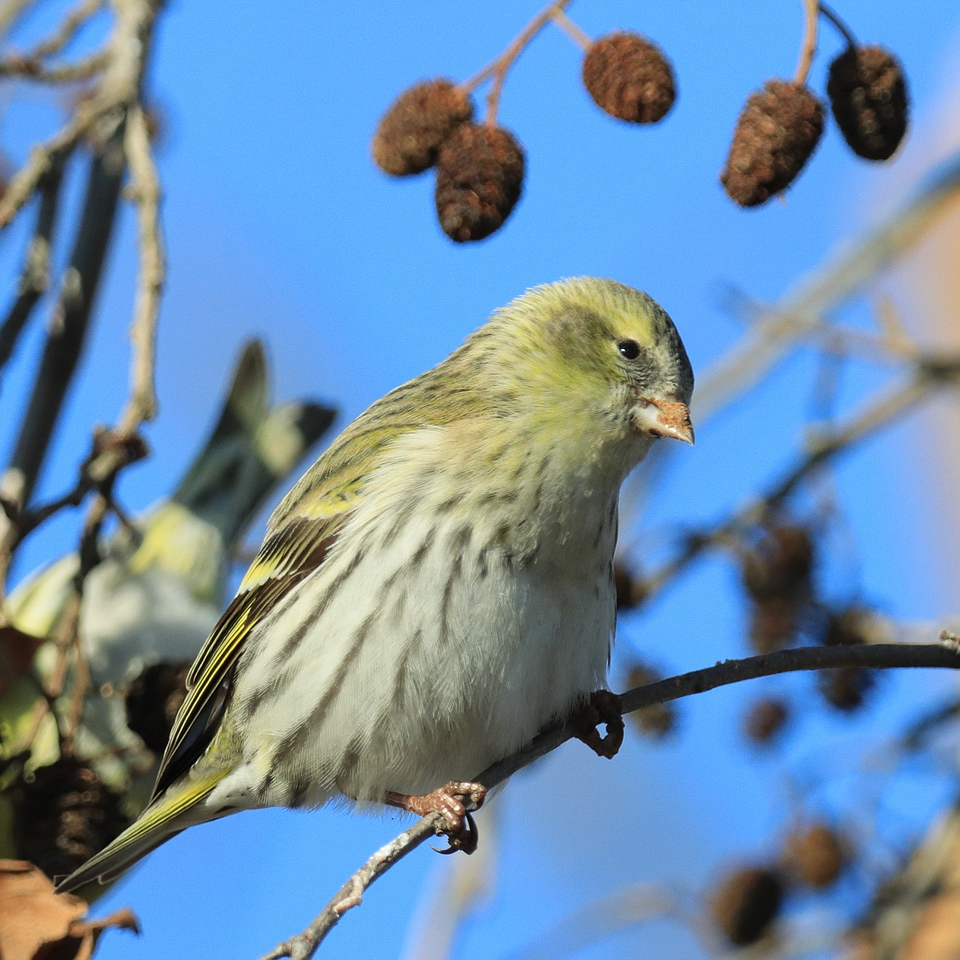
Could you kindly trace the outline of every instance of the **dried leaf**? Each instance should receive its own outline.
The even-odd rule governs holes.
[[[0,860],[0,959],[5,960],[90,960],[102,931],[111,927],[140,931],[135,916],[127,909],[121,909],[107,917],[90,920],[83,919],[88,907],[85,901],[71,894],[56,894],[52,881],[35,866],[27,861]]]

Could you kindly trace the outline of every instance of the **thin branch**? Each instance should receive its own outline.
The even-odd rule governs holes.
[[[151,147],[145,114],[141,105],[136,105],[129,113],[126,137],[126,152],[133,180],[129,193],[137,206],[139,231],[140,271],[135,312],[131,330],[133,357],[131,368],[131,397],[118,427],[119,433],[131,433],[144,421],[152,420],[156,416],[157,404],[154,386],[156,329],[160,302],[165,281],[165,258],[160,219],[161,189]]]
[[[15,24],[26,12],[30,7],[36,4],[39,0],[5,0],[0,6],[0,38],[6,35]]]
[[[820,1],[819,6],[820,12],[835,28],[843,37],[850,48],[854,48],[858,45],[854,35],[848,26],[831,7]]]
[[[123,129],[120,123],[92,162],[83,214],[77,232],[70,263],[65,273],[60,295],[28,406],[9,466],[22,475],[21,506],[27,506],[40,472],[67,391],[84,345],[89,321],[113,228],[124,172]]]
[[[795,73],[795,83],[802,86],[806,83],[817,48],[819,16],[819,7],[818,0],[802,0],[805,12],[805,21],[804,34],[798,63]]]
[[[953,642],[927,644],[867,644],[855,646],[811,647],[784,650],[765,655],[733,660],[633,689],[622,695],[622,710],[626,713],[746,680],[789,672],[829,669],[852,666],[879,669],[914,667],[960,669],[960,648]],[[441,815],[432,812],[379,850],[349,879],[308,927],[301,933],[280,944],[260,959],[271,960],[286,957],[296,960],[309,960],[325,938],[348,910],[360,905],[364,893],[374,881],[440,829]],[[566,721],[551,725],[515,754],[490,766],[474,779],[489,790],[505,781],[516,772],[549,753],[571,738],[586,732],[584,718],[578,713]]]
[[[109,54],[105,51],[97,51],[74,63],[69,63],[48,67],[38,60],[21,55],[12,54],[0,62],[0,76],[14,76],[41,82],[54,84],[63,83],[72,83],[90,78],[104,71],[109,63]]]
[[[555,9],[552,14],[552,18],[555,24],[564,32],[579,46],[585,51],[589,51],[593,44],[592,38],[577,24],[569,17],[563,9]]]
[[[700,379],[692,403],[693,420],[700,429],[706,420],[734,398],[740,399],[755,385],[811,330],[823,324],[825,315],[843,305],[862,289],[871,278],[904,256],[960,199],[960,155],[959,151],[936,168],[914,197],[892,216],[877,225],[856,242],[843,244],[825,264],[804,278],[752,325],[748,334],[730,350]]]
[[[66,15],[52,34],[38,44],[25,56],[29,59],[38,61],[62,50],[71,43],[79,29],[84,25],[105,6],[105,0],[81,0],[78,4]]]
[[[954,381],[948,376],[933,375],[925,364],[921,363],[915,376],[905,384],[883,393],[845,423],[813,442],[805,455],[761,496],[711,528],[688,534],[677,555],[635,583],[633,588],[638,603],[655,594],[709,548],[731,542],[744,530],[754,526],[777,509],[795,491],[799,484],[840,454],[846,452],[884,427],[938,389]]]
[[[41,193],[36,225],[33,237],[29,244],[18,287],[18,294],[0,328],[0,371],[6,365],[14,350],[20,335],[37,303],[49,286],[51,249],[63,175],[62,163],[56,162],[41,185]]]
[[[460,86],[464,92],[470,92],[488,79],[494,78],[487,98],[488,108],[486,121],[489,126],[495,126],[497,111],[504,82],[511,67],[533,39],[555,16],[569,6],[572,0],[556,0],[538,13],[507,47],[501,55]]]

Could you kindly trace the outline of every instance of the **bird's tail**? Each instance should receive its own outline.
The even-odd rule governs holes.
[[[261,341],[254,339],[247,343],[236,367],[231,387],[220,416],[208,440],[174,494],[173,500],[219,529],[228,550],[232,547],[275,486],[287,476],[304,454],[330,426],[336,414],[335,409],[310,401],[293,402],[274,407],[270,406],[267,364]]]
[[[172,786],[142,813],[138,819],[103,849],[57,885],[57,892],[70,892],[96,880],[104,884],[115,878],[162,843],[188,827],[209,819],[195,809],[210,793],[221,779],[226,775],[225,771],[196,779],[187,779]]]

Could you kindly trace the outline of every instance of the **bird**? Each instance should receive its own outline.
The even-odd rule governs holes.
[[[659,437],[694,442],[689,410],[694,372],[672,319],[649,295],[612,280],[585,276],[534,287],[496,312],[439,365],[383,396],[348,426],[287,494],[269,520],[265,539],[233,599],[190,669],[188,693],[173,725],[150,804],[129,829],[58,885],[64,891],[110,879],[182,829],[239,811],[272,806],[315,809],[336,800],[360,809],[394,807],[420,815],[436,811],[454,849],[475,845],[468,814],[482,803],[486,789],[474,779],[491,764],[514,753],[548,723],[582,710],[610,723],[606,674],[615,627],[614,557],[620,484]],[[597,752],[610,752],[592,729]]]
[[[269,379],[263,343],[253,338],[243,347],[217,422],[176,489],[127,525],[121,526],[105,546],[103,559],[87,576],[79,631],[86,663],[96,692],[87,696],[80,735],[86,754],[115,753],[138,742],[127,726],[122,690],[145,669],[158,662],[192,661],[224,608],[227,579],[236,545],[264,501],[333,422],[335,409],[307,400],[274,405],[269,402]],[[72,592],[80,558],[74,551],[26,575],[5,601],[5,612],[14,627],[32,637],[49,637]],[[40,695],[35,682],[24,676],[0,702],[0,760],[17,751],[21,733],[33,724],[33,705]],[[29,772],[58,760],[59,742],[56,724],[51,716],[34,738],[26,765]],[[120,758],[99,766],[110,787],[127,792],[130,769]],[[54,668],[57,652],[51,640],[41,647],[34,663],[39,677],[45,681]],[[143,787],[146,800],[152,780]]]

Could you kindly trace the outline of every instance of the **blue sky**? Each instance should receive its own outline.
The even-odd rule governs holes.
[[[382,393],[440,360],[493,310],[534,284],[579,274],[606,275],[649,291],[674,317],[697,371],[735,342],[742,329],[719,305],[728,286],[772,301],[887,202],[885,173],[851,156],[833,127],[787,199],[747,213],[734,207],[716,182],[736,117],[747,94],[770,76],[792,76],[803,21],[797,0],[636,4],[578,0],[570,13],[593,36],[621,26],[644,32],[663,46],[678,71],[679,103],[663,123],[646,130],[620,124],[599,113],[579,84],[580,52],[559,30],[547,29],[507,80],[499,118],[525,144],[528,160],[525,194],[504,230],[480,245],[453,246],[434,223],[431,175],[400,183],[381,176],[369,159],[369,137],[382,111],[406,85],[435,74],[463,80],[496,55],[538,8],[538,2],[268,3],[174,0],[162,20],[150,85],[169,117],[170,138],[159,156],[171,273],[159,338],[160,419],[148,430],[155,457],[123,477],[124,502],[139,509],[171,488],[207,426],[242,340],[255,332],[268,342],[278,396],[318,395],[338,403],[342,425]],[[465,930],[462,958],[505,956],[573,908],[624,883],[654,880],[699,887],[729,858],[769,850],[788,813],[780,770],[745,753],[734,732],[745,694],[728,689],[684,706],[680,735],[664,748],[630,740],[622,756],[609,765],[571,744],[514,783],[500,800],[503,850],[496,901]],[[109,935],[102,958],[255,957],[303,926],[365,856],[399,830],[398,819],[264,811],[194,829],[162,847],[102,904],[104,909],[129,903],[143,919],[143,939]],[[682,452],[654,507],[651,524],[717,517],[775,471],[795,449],[808,408],[811,359],[801,357],[702,433],[694,450]],[[860,545],[859,573],[842,569],[828,586],[841,593],[855,584],[898,616],[930,617],[952,607],[923,577],[905,578],[903,571],[931,562],[917,517],[898,506],[909,494],[908,479],[886,471],[906,433],[900,427],[850,460],[838,483]],[[125,398],[128,325],[135,273],[134,224],[128,210],[117,239],[95,329],[42,489],[51,494],[69,484],[94,422],[113,422]],[[731,567],[717,560],[700,566],[647,613],[624,622],[620,646],[649,654],[665,669],[688,669],[744,653],[742,608]],[[935,0],[848,2],[840,10],[861,39],[893,46],[906,66],[918,131],[931,128],[960,46],[960,7]],[[320,952],[327,957],[395,958],[436,856],[422,849],[380,882]],[[870,731],[893,728],[940,679],[890,678],[882,706],[849,723],[834,723],[813,708],[787,746],[790,761],[802,767],[824,750],[863,744]],[[6,104],[0,135],[14,163],[58,115],[48,100],[17,88],[26,100]],[[699,957],[693,937],[661,923],[610,941],[617,956]],[[43,331],[36,326],[4,382],[2,440],[7,440]],[[73,519],[65,517],[39,533],[22,553],[21,572],[72,544]],[[819,90],[838,41],[827,27],[811,79]],[[20,250],[15,230],[0,249],[0,269],[9,280]],[[794,677],[784,684],[802,695],[810,681]]]

